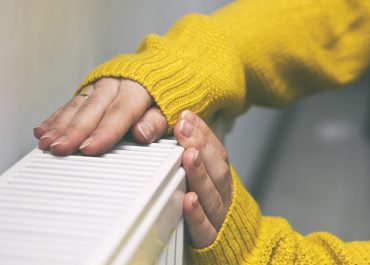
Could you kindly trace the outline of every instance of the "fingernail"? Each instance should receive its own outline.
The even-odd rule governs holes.
[[[80,145],[79,150],[81,150],[85,148],[94,142],[95,139],[92,137],[90,137],[87,139]]]
[[[182,134],[186,137],[191,138],[189,137],[193,136],[194,131],[194,127],[188,122],[186,120],[182,120],[180,123],[180,130]]]
[[[42,126],[40,125],[33,128],[33,133],[35,137],[38,137],[38,134],[40,134],[40,132],[38,132],[40,128],[41,130],[42,128]]]
[[[196,129],[199,123],[197,116],[192,113],[192,112],[188,110],[184,110],[186,111],[183,111],[181,115],[181,119],[188,121],[191,125],[192,124]]]
[[[186,119],[186,118],[190,113],[190,111],[188,110],[184,110],[181,114],[181,119]]]
[[[48,131],[39,139],[42,140],[48,138],[57,136],[57,131],[55,130],[50,130],[52,131]]]
[[[194,159],[194,165],[197,167],[199,167],[201,163],[200,162],[199,155],[199,151],[196,149],[193,159]]]
[[[155,140],[156,136],[153,126],[148,122],[146,121],[140,121],[138,124],[138,128],[141,133],[148,142],[151,142]]]
[[[67,140],[67,137],[65,136],[61,136],[63,137],[60,137],[53,142],[50,146],[50,148],[54,147],[61,144]]]
[[[198,196],[196,194],[194,199],[193,200],[192,205],[195,209],[196,208],[199,206],[198,200]]]

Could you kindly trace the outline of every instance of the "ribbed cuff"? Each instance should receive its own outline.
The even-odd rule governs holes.
[[[185,17],[176,23],[165,36],[161,37],[153,34],[147,35],[136,54],[126,54],[120,55],[94,69],[85,79],[80,86],[81,88],[103,77],[113,77],[130,79],[139,83],[146,88],[167,119],[170,133],[179,115],[182,110],[188,109],[194,112],[204,119],[209,118],[215,111],[224,110],[225,114],[235,115],[244,109],[245,97],[245,84],[243,68],[240,61],[231,46],[218,29],[218,25],[213,20],[206,16],[194,14]]]
[[[174,126],[180,112],[185,109],[196,109],[198,114],[204,117],[208,117],[210,113],[207,107],[210,102],[207,102],[198,91],[205,91],[204,84],[201,77],[188,65],[181,59],[165,50],[155,49],[152,48],[136,54],[126,54],[120,55],[105,63],[95,68],[85,79],[80,85],[80,89],[85,86],[96,81],[101,78],[106,77],[126,78],[137,82],[146,88],[166,118],[170,128]]]
[[[217,264],[221,265],[234,264],[241,264],[248,258],[255,246],[261,220],[261,214],[257,204],[251,196],[250,196],[241,183],[234,169],[232,169],[233,185],[233,195],[232,202],[224,222],[214,242],[206,248],[198,249],[190,248],[190,255],[192,264],[202,265],[207,264]]]

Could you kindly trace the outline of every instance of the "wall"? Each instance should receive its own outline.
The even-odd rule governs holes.
[[[223,0],[184,1],[178,0],[137,0],[133,1],[123,0],[81,0],[77,1],[69,0],[52,1],[46,0],[0,0],[0,121],[1,140],[0,157],[0,172],[2,172],[23,156],[37,144],[32,135],[32,128],[69,99],[79,82],[91,68],[118,53],[133,52],[144,35],[150,32],[163,33],[178,18],[184,14],[194,11],[208,13],[229,1]],[[254,110],[235,125],[237,129],[227,139],[231,157],[237,169],[244,175],[252,175],[252,169],[256,166],[268,136],[275,113],[268,111]],[[237,140],[243,135],[241,143]]]

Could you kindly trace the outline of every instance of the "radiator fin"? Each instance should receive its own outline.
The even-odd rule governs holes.
[[[140,214],[174,169],[179,167],[182,149],[176,145],[176,141],[166,139],[146,146],[142,146],[131,142],[121,142],[110,152],[100,157],[88,157],[78,154],[65,157],[57,157],[45,152],[36,149],[0,177],[0,258],[1,264],[12,265],[74,264],[78,265],[85,264],[89,260],[91,253],[101,252],[101,246],[109,244],[116,245],[126,236],[130,228],[138,218]],[[103,251],[101,260],[109,260],[109,254]]]

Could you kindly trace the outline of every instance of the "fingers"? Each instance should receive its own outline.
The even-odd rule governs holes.
[[[174,128],[174,133],[179,144],[186,148],[191,147],[196,148],[199,152],[200,157],[208,174],[222,198],[224,205],[229,206],[231,199],[231,194],[232,186],[228,161],[227,152],[223,145],[222,145],[214,134],[205,123],[205,122],[193,113],[189,111],[186,111],[181,114],[179,119]]]
[[[219,155],[223,160],[228,161],[228,155],[227,151],[223,145],[212,131],[205,122],[192,112],[188,110],[184,110],[180,115],[180,120],[185,120],[187,121],[202,132],[205,138],[209,138],[209,141],[213,143],[212,144]]]
[[[129,80],[121,80],[120,88],[117,95],[105,111],[104,115],[96,128],[86,140],[81,144],[80,149],[84,154],[91,155],[101,154],[110,149],[115,143],[119,141],[132,125],[136,123],[139,119],[152,104],[152,100],[146,89],[136,82]]]
[[[214,231],[217,233],[221,227],[226,215],[231,202],[232,194],[232,180],[226,150],[206,124],[198,117],[193,113],[188,111],[181,114],[179,119],[174,128],[174,133],[179,144],[186,148],[182,160],[182,165],[185,170],[187,178],[188,186],[191,192],[187,196],[192,198],[185,198],[184,205],[184,214],[194,246],[199,247],[207,246],[212,243],[215,236]],[[196,207],[190,201],[196,199],[192,193],[196,193],[200,207]]]
[[[79,149],[85,154],[90,155],[95,155],[100,154],[110,149],[115,143],[119,141],[129,128],[139,120],[152,103],[152,99],[145,89],[139,84],[130,80],[123,80],[112,78],[103,78],[95,83],[84,88],[80,95],[74,97],[61,109],[52,115],[39,126],[34,129],[34,134],[39,140],[39,147],[44,150],[49,150],[56,155],[68,155]],[[158,123],[154,126],[156,137],[160,137],[167,128],[167,124],[155,109],[147,113],[146,117],[143,122],[149,119],[154,118]],[[137,133],[138,138],[141,136],[144,142],[142,133]],[[89,97],[79,96],[82,94],[90,95]]]
[[[209,245],[213,242],[216,237],[217,233],[215,229],[210,222],[205,214],[201,205],[198,201],[197,196],[194,192],[190,192],[185,194],[183,207],[185,220],[187,224],[189,233],[192,241],[192,245],[196,248],[203,248]]]
[[[39,140],[46,131],[49,127],[50,125],[59,114],[62,110],[62,108],[60,108],[45,120],[39,125],[37,127],[33,128],[34,136]]]
[[[223,222],[226,212],[221,196],[217,190],[212,180],[209,176],[199,156],[199,152],[195,148],[191,147],[186,150],[183,155],[182,164],[186,173],[189,189],[197,194],[198,194],[199,200],[203,208],[211,223],[218,232]]]
[[[140,119],[139,122],[134,125],[131,130],[133,136],[138,142],[147,144],[155,141],[161,137],[167,130],[168,126],[167,122],[164,116],[158,107],[153,107],[148,110],[145,113]]]
[[[100,79],[95,85],[95,90],[79,107],[78,111],[74,113],[73,117],[69,119],[68,126],[60,130],[62,133],[53,142],[50,146],[50,149],[53,154],[62,155],[67,155],[73,153],[98,125],[100,122],[106,110],[116,96],[118,92],[120,84],[120,80],[116,79]]]
[[[80,107],[85,101],[85,97],[79,96],[75,96],[60,110],[54,115],[53,115],[43,123],[42,122],[41,127],[47,128],[46,130],[40,138],[39,145],[40,149],[44,150],[48,150],[50,146],[63,132],[67,127],[69,123],[78,111]],[[84,89],[82,93],[91,94],[93,90],[93,86],[90,85]]]

